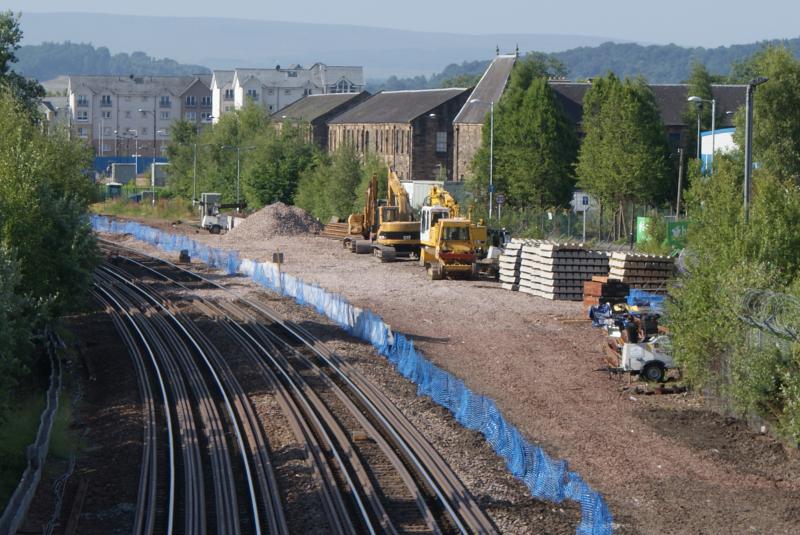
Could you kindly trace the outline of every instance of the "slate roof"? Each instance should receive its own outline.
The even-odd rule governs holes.
[[[442,89],[395,91],[385,91],[378,93],[359,105],[330,121],[329,124],[385,123],[408,123],[423,114],[460,95],[469,90],[464,88],[448,88]]]
[[[666,126],[685,126],[682,115],[687,106],[688,86],[684,84],[650,84],[663,121]],[[591,83],[579,83],[551,81],[550,86],[554,91],[567,116],[576,124],[582,120],[582,101]],[[712,85],[712,92],[716,101],[718,121],[717,128],[732,126],[731,117],[725,115],[725,111],[735,111],[745,103],[746,85]]]
[[[181,94],[199,79],[206,87],[210,87],[211,75],[190,75],[187,76],[69,76],[69,89],[74,92],[79,87],[84,87],[96,94],[107,92],[114,94],[151,95],[156,92],[167,92],[176,96]]]
[[[291,104],[272,115],[273,120],[277,122],[281,122],[285,120],[302,121],[310,123],[319,118],[334,112],[338,109],[345,110],[359,102],[369,97],[369,93],[365,91],[360,93],[319,94],[307,96]],[[352,102],[355,98],[357,102]]]
[[[483,124],[491,102],[498,102],[503,93],[512,69],[516,60],[516,55],[498,55],[490,64],[473,91],[470,97],[454,120],[454,123]],[[482,101],[472,103],[473,98]]]

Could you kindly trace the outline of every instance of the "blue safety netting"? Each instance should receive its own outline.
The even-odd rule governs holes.
[[[101,216],[92,216],[92,227],[99,232],[126,234],[167,251],[188,250],[190,255],[202,259],[206,264],[225,270],[228,274],[243,273],[264,287],[291,298],[301,305],[310,306],[354,336],[369,342],[396,367],[401,374],[416,384],[418,395],[427,396],[450,411],[459,423],[472,430],[480,432],[504,460],[509,471],[527,485],[533,497],[558,503],[566,499],[580,503],[581,520],[575,532],[580,535],[604,535],[612,533],[612,516],[602,496],[591,488],[577,473],[569,470],[567,461],[551,459],[544,450],[529,442],[514,426],[507,422],[493,401],[470,390],[462,381],[428,361],[414,346],[413,341],[400,333],[393,333],[381,317],[369,310],[358,308],[339,295],[328,292],[320,286],[307,283],[280,270],[277,264],[239,259],[238,253],[205,246],[185,236],[176,235],[133,222],[121,222]]]

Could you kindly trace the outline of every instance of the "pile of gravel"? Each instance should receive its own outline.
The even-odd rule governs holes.
[[[272,236],[291,236],[318,232],[322,230],[322,225],[312,216],[301,208],[278,202],[267,206],[252,214],[224,235],[225,240],[244,240],[268,238]]]

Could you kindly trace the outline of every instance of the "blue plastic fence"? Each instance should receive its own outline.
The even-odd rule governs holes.
[[[431,363],[414,346],[413,341],[401,334],[392,332],[381,317],[370,311],[353,306],[343,297],[278,270],[276,264],[240,259],[237,252],[224,251],[201,244],[183,235],[176,235],[133,222],[121,222],[101,216],[93,216],[91,222],[95,231],[118,234],[124,233],[167,251],[188,250],[190,255],[201,259],[210,266],[223,269],[229,274],[242,273],[264,287],[295,300],[299,304],[311,307],[337,324],[350,334],[370,343],[395,366],[402,375],[416,384],[418,395],[427,396],[450,411],[461,424],[470,429],[481,432],[497,453],[503,457],[510,472],[525,483],[534,497],[558,503],[566,499],[578,502],[581,508],[581,520],[575,532],[579,535],[604,535],[612,533],[612,516],[602,496],[591,488],[578,474],[569,470],[566,460],[552,460],[544,450],[528,442],[516,428],[507,422],[492,399],[473,392],[459,379]]]

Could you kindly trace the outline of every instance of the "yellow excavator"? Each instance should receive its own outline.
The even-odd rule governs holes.
[[[440,280],[447,276],[458,275],[477,278],[482,266],[481,262],[486,255],[487,239],[487,229],[485,225],[472,223],[471,217],[461,217],[459,203],[445,190],[435,185],[432,186],[421,210],[420,221],[420,264],[426,268],[431,280]]]
[[[405,189],[393,169],[388,169],[388,199],[384,202],[377,200],[377,177],[373,176],[366,192],[364,210],[359,214],[351,214],[348,218],[348,232],[352,235],[344,238],[343,245],[354,253],[365,254],[371,252],[383,262],[392,261],[399,257],[414,257],[419,253],[420,241],[420,224],[414,220],[413,211]]]

